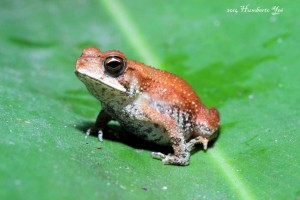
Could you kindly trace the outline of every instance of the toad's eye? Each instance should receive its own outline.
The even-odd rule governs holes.
[[[120,57],[116,56],[111,56],[104,59],[103,64],[104,68],[106,73],[111,76],[116,77],[120,75],[125,71],[126,65],[126,60]]]

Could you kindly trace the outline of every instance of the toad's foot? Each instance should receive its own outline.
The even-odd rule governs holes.
[[[179,156],[168,154],[170,155],[166,155],[159,152],[152,152],[152,154],[151,154],[153,158],[160,159],[162,160],[163,164],[177,165],[184,166],[189,165],[189,160],[190,154],[188,153],[183,154]]]
[[[89,128],[86,132],[86,138],[93,133],[97,133],[98,137],[99,142],[100,141],[103,141],[103,133],[102,129],[97,128],[93,127]]]
[[[166,158],[166,155],[162,153],[158,152],[152,152],[151,155],[153,158],[162,160],[162,159]]]
[[[86,134],[86,138],[91,134],[97,134],[98,136],[99,141],[103,141],[103,129],[108,123],[112,118],[105,110],[101,110],[98,115],[96,121],[95,125],[87,130]]]
[[[201,136],[198,136],[198,137],[191,140],[187,143],[187,147],[188,151],[192,151],[195,147],[195,145],[199,144],[203,144],[204,151],[205,150],[207,150],[207,148],[209,140],[208,139]]]

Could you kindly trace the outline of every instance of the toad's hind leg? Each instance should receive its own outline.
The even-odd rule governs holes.
[[[179,165],[180,165],[184,166],[189,164],[190,153],[187,147],[186,146],[185,142],[180,142],[182,141],[181,138],[173,138],[175,137],[171,138],[171,143],[174,150],[174,154],[165,155],[165,154],[158,152],[152,152],[152,154],[151,154],[153,158],[161,159],[164,164]]]
[[[159,152],[153,152],[152,155],[153,158],[161,159],[164,164],[179,165],[187,165],[189,164],[190,152],[186,144],[185,139],[183,135],[178,129],[176,122],[176,121],[169,116],[165,114],[163,114],[152,108],[146,100],[142,100],[140,105],[144,109],[142,109],[148,120],[154,123],[158,124],[166,129],[167,132],[170,139],[170,141],[174,151],[174,154],[172,154],[166,155]]]

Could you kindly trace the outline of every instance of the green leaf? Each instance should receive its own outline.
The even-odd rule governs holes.
[[[0,199],[300,199],[299,119],[300,109],[299,76],[299,40],[300,23],[297,3],[271,0],[250,2],[234,1],[157,1],[117,0],[71,1],[67,0],[58,2],[33,0],[27,1],[5,0],[0,2],[0,75]],[[194,88],[206,105],[215,106],[220,110],[222,119],[221,132],[216,142],[205,152],[200,149],[193,154],[189,167],[167,166],[151,158],[149,148],[141,146],[137,148],[122,142],[107,139],[100,143],[96,137],[85,137],[84,130],[93,123],[100,108],[99,103],[89,94],[84,86],[73,74],[75,61],[79,56],[83,47],[96,46],[102,50],[119,49],[129,58],[170,71],[186,79]],[[252,9],[265,8],[270,12],[241,12],[241,6],[247,6]],[[279,6],[284,12],[272,16],[273,6]],[[230,13],[228,9],[237,9],[239,13]]]

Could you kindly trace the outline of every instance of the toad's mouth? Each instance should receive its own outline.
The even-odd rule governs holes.
[[[121,85],[117,80],[113,79],[104,79],[101,77],[97,78],[92,76],[86,75],[88,74],[81,70],[75,70],[75,73],[78,78],[84,83],[86,84],[90,81],[91,81],[95,82],[99,84],[103,84],[113,89],[115,89],[122,92],[126,92],[127,91],[126,88]]]

